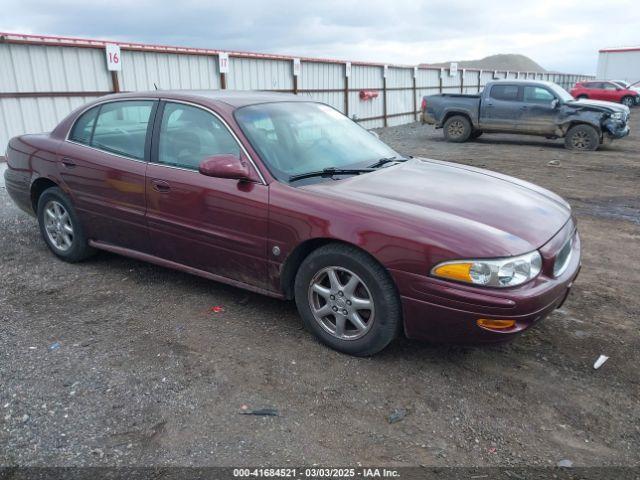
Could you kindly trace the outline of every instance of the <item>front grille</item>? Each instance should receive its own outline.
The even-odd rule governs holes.
[[[555,278],[561,275],[567,268],[570,262],[574,237],[570,237],[565,243],[561,249],[556,256],[554,264],[553,273]]]

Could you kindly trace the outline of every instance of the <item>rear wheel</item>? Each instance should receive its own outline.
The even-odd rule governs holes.
[[[584,94],[581,94],[576,97],[578,100],[583,99],[588,99],[588,96]]]
[[[626,106],[630,108],[636,103],[633,97],[629,96],[626,96],[621,99],[621,103]]]
[[[89,246],[81,224],[69,199],[59,187],[51,187],[44,191],[38,198],[37,215],[41,233],[49,249],[58,257],[69,262],[77,262],[89,257],[94,253],[94,249]]]
[[[577,125],[570,128],[565,138],[565,147],[568,149],[582,151],[592,151],[597,149],[599,145],[599,137],[598,133],[594,127],[582,124],[581,125]]]
[[[331,244],[322,247],[310,254],[302,263],[297,273],[295,281],[295,300],[300,314],[306,326],[320,341],[339,351],[353,355],[362,356],[372,355],[384,349],[397,335],[401,324],[401,310],[400,301],[393,282],[387,271],[366,253],[354,247],[340,244]]]
[[[455,115],[446,120],[443,127],[444,136],[447,141],[459,143],[467,141],[470,137],[472,133],[472,127],[470,122],[466,117],[459,115]]]

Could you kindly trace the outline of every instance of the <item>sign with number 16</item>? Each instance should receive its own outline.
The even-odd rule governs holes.
[[[105,47],[106,56],[107,64],[107,69],[110,71],[121,71],[121,64],[120,49],[119,45],[111,44],[107,44]]]

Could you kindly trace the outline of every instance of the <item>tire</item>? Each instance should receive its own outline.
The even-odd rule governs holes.
[[[70,200],[59,187],[50,187],[39,196],[37,207],[37,217],[43,239],[51,251],[62,260],[73,263],[81,261],[95,253],[94,249],[89,246],[84,231]]]
[[[479,130],[473,130],[471,136],[472,139],[475,139],[480,137],[483,133],[483,131]]]
[[[565,146],[567,149],[581,151],[595,151],[599,146],[599,135],[595,128],[589,125],[583,124],[579,124],[570,128],[565,137]]]
[[[310,331],[322,342],[335,350],[355,356],[370,356],[384,349],[397,335],[401,328],[402,318],[400,299],[393,281],[387,271],[374,259],[364,252],[352,246],[340,244],[328,244],[314,251],[304,260],[297,271],[294,288],[296,305],[306,327]]]
[[[467,141],[470,137],[472,133],[472,127],[470,121],[465,117],[461,115],[454,115],[445,121],[443,128],[444,138],[450,142],[461,143]]]
[[[581,94],[576,97],[577,100],[584,99],[588,99],[588,96],[584,94]]]
[[[630,108],[634,105],[636,104],[636,102],[633,97],[629,96],[626,96],[621,99],[621,103],[626,106]]]

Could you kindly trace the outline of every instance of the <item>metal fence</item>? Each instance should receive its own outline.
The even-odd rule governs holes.
[[[16,135],[49,131],[72,110],[93,98],[115,92],[159,89],[227,89],[290,92],[329,104],[369,128],[397,125],[416,121],[422,96],[437,93],[478,93],[489,80],[500,78],[510,79],[525,78],[553,81],[566,88],[591,76],[556,73],[486,71],[471,69],[452,71],[445,68],[379,64],[261,54],[246,52],[223,52],[215,50],[57,37],[0,33],[0,155],[4,155],[7,140]],[[121,72],[108,71],[104,48],[110,43],[118,44],[121,51]],[[221,74],[220,61],[228,53],[228,71]],[[373,92],[372,98],[362,99],[361,92]]]

